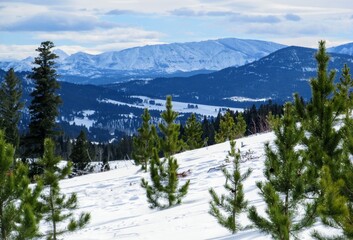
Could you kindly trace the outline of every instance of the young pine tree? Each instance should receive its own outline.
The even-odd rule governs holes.
[[[27,155],[30,157],[39,157],[43,155],[44,151],[43,145],[45,138],[51,138],[57,135],[59,133],[55,130],[56,124],[55,120],[58,115],[58,107],[61,102],[61,97],[55,92],[60,88],[57,78],[55,67],[55,60],[58,56],[50,51],[54,46],[53,42],[47,41],[42,43],[35,51],[39,52],[39,56],[35,58],[34,63],[37,66],[32,69],[33,73],[28,76],[34,81],[34,89],[31,94],[32,100],[29,108],[30,114],[29,135],[27,139]]]
[[[146,171],[147,172],[149,162],[152,157],[153,153],[153,148],[158,146],[158,138],[157,134],[156,129],[155,127],[150,125],[150,121],[151,117],[149,113],[148,109],[144,109],[144,112],[142,116],[142,125],[138,130],[138,135],[133,138],[133,150],[132,155],[134,160],[137,165],[141,165],[142,169]]]
[[[21,162],[14,166],[14,148],[9,144],[5,142],[4,135],[0,130],[0,239],[6,240],[9,239],[32,239],[38,235],[38,225],[39,219],[35,212],[37,210],[38,202],[37,203],[38,195],[41,190],[41,185],[37,184],[32,190],[29,186],[30,182],[27,176],[28,170]]]
[[[353,107],[352,100],[349,95],[349,91],[353,87],[353,83],[349,73],[349,70],[345,64],[343,69],[340,83],[337,84],[334,99],[335,103],[345,112],[343,123],[339,131],[342,136],[343,141],[342,146],[342,152],[339,166],[336,167],[341,170],[334,172],[339,173],[339,176],[332,175],[332,171],[328,165],[323,166],[320,172],[320,195],[318,207],[318,213],[321,219],[324,224],[341,230],[343,234],[331,236],[324,235],[317,231],[314,232],[313,237],[317,239],[353,239],[353,185],[352,181],[353,175],[353,165],[351,158],[353,155],[353,134],[352,130],[353,126],[353,121],[351,117],[352,105]]]
[[[172,110],[172,98],[171,96],[167,96],[166,101],[166,109],[161,115],[163,122],[159,124],[159,128],[161,133],[162,133],[162,138],[160,142],[162,152],[164,153],[164,157],[168,157],[171,156],[176,153],[179,152],[182,146],[181,142],[179,139],[179,135],[180,125],[176,123],[175,124],[176,117],[177,119],[178,113]]]
[[[88,143],[87,138],[85,132],[81,130],[79,135],[73,145],[72,152],[70,156],[70,159],[73,163],[73,170],[74,172],[78,172],[87,171],[90,163],[90,159],[88,149]]]
[[[90,213],[81,213],[78,219],[73,218],[73,211],[77,209],[78,200],[75,192],[68,197],[60,192],[59,181],[67,177],[71,170],[71,165],[70,161],[63,169],[59,168],[60,157],[54,155],[54,150],[55,146],[53,141],[49,139],[45,139],[44,148],[44,154],[39,163],[45,170],[42,178],[45,188],[45,193],[41,195],[42,204],[43,206],[42,210],[44,221],[50,225],[49,230],[44,234],[48,240],[57,240],[62,235],[68,232],[72,232],[85,226],[90,221]],[[59,228],[59,224],[64,222],[70,220],[65,228]]]
[[[209,191],[213,200],[210,203],[210,209],[209,213],[217,219],[219,224],[231,231],[233,234],[242,229],[243,228],[237,220],[238,215],[246,210],[248,202],[244,199],[243,184],[242,182],[251,174],[251,170],[249,168],[245,173],[241,174],[240,169],[240,153],[235,151],[235,141],[230,141],[231,149],[227,157],[227,161],[230,161],[230,158],[232,158],[233,168],[231,173],[225,168],[222,170],[226,180],[224,187],[228,193],[228,195],[224,194],[218,196],[212,187]]]
[[[235,127],[236,127],[234,120],[229,111],[227,111],[224,116],[220,119],[219,131],[216,132],[215,139],[216,143],[219,143],[224,142],[228,140],[234,140],[236,137],[236,131]]]
[[[162,161],[159,158],[157,149],[154,147],[152,157],[150,161],[150,178],[152,182],[152,186],[144,178],[142,181],[141,186],[146,189],[147,198],[151,208],[159,208],[161,209],[170,207],[177,204],[180,204],[182,199],[187,193],[190,182],[188,179],[180,188],[179,185],[179,181],[177,176],[178,166],[177,160],[172,155],[180,150],[181,144],[178,139],[179,131],[179,125],[174,122],[178,114],[172,110],[172,102],[171,96],[167,96],[166,109],[161,115],[164,122],[159,125],[161,131],[164,137],[160,140],[162,148],[162,151],[165,157]]]
[[[265,147],[266,153],[265,168],[264,173],[267,181],[256,183],[267,206],[266,211],[267,216],[266,218],[259,215],[255,207],[251,207],[249,211],[249,218],[257,228],[266,233],[271,234],[274,239],[285,240],[289,240],[291,235],[295,238],[298,231],[313,224],[314,218],[310,218],[309,209],[313,209],[311,205],[307,205],[307,215],[300,216],[298,210],[302,204],[305,198],[305,185],[306,181],[304,172],[306,167],[305,163],[302,158],[299,151],[295,149],[301,142],[304,136],[304,132],[296,123],[295,112],[293,107],[290,103],[286,103],[283,118],[276,118],[272,119],[272,125],[276,138],[275,142],[276,150],[272,149],[267,142]]]
[[[342,239],[348,239],[352,238],[353,212],[353,201],[352,194],[353,190],[351,180],[353,167],[350,159],[353,153],[350,141],[352,136],[350,115],[352,108],[352,100],[349,92],[353,85],[349,73],[349,69],[345,66],[343,70],[343,74],[340,83],[334,85],[335,71],[327,72],[327,67],[329,60],[329,56],[327,55],[324,41],[320,41],[316,59],[318,63],[318,72],[316,78],[311,79],[312,101],[305,107],[296,95],[296,108],[302,124],[303,128],[307,133],[303,141],[305,149],[303,156],[306,162],[307,174],[308,179],[306,190],[316,202],[316,213],[320,215],[322,222],[326,225],[338,228],[344,232],[342,237],[333,236],[333,238]],[[318,231],[312,235],[317,239],[333,239],[328,236],[322,236]],[[343,124],[338,131],[336,128],[340,123]],[[337,191],[338,187],[342,191]],[[341,207],[337,208],[338,203]],[[342,122],[342,115],[344,118]]]
[[[185,132],[183,138],[184,142],[186,146],[185,148],[191,150],[203,147],[207,141],[207,137],[204,141],[202,137],[203,132],[201,123],[197,120],[195,114],[192,114],[187,120],[185,127]]]
[[[144,179],[142,179],[141,186],[146,189],[147,198],[151,209],[157,208],[162,209],[170,207],[181,203],[182,199],[187,193],[190,182],[188,179],[181,187],[178,187],[179,181],[177,175],[178,165],[177,161],[174,157],[170,156],[166,158],[161,161],[158,155],[156,148],[153,148],[153,156],[150,162],[150,177],[152,182],[152,186]]]
[[[19,138],[18,125],[21,115],[21,111],[25,105],[21,102],[22,92],[22,88],[21,81],[17,77],[12,67],[7,73],[4,80],[0,86],[0,128],[5,132],[5,138],[6,142],[12,144],[15,149],[17,149],[19,145]]]

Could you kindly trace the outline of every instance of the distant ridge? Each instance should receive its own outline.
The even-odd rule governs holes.
[[[99,84],[115,82],[139,78],[151,78],[167,76],[189,76],[196,73],[215,71],[232,66],[240,66],[256,60],[286,46],[277,43],[257,40],[248,40],[232,38],[224,38],[226,39],[211,40],[196,42],[178,43],[155,45],[150,45],[142,47],[136,47],[118,51],[106,52],[101,54],[95,55],[79,52],[69,56],[61,50],[57,48],[56,53],[61,57],[58,61],[58,72],[61,76],[61,80],[78,83],[88,83]],[[11,67],[14,67],[16,71],[30,71],[32,67],[33,58],[27,58],[21,61],[9,62],[0,62],[0,68],[7,70]]]

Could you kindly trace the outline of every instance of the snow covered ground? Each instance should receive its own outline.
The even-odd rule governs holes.
[[[210,197],[208,190],[212,187],[220,194],[223,190],[224,178],[221,171],[215,169],[218,165],[225,164],[224,160],[230,148],[229,142],[223,143],[191,151],[184,152],[176,155],[180,166],[179,172],[191,170],[191,174],[180,180],[183,182],[190,178],[191,182],[188,194],[183,200],[182,204],[165,210],[153,210],[148,207],[144,189],[140,187],[141,177],[148,178],[148,174],[141,171],[129,161],[119,161],[111,164],[112,170],[107,172],[91,174],[61,181],[62,192],[68,193],[77,192],[79,200],[79,211],[91,212],[92,220],[88,226],[77,232],[65,235],[63,239],[77,240],[140,239],[175,239],[182,240],[193,239],[226,240],[235,239],[248,240],[271,239],[271,237],[255,229],[241,231],[233,235],[217,223],[216,219],[208,213]],[[237,140],[237,148],[240,148],[242,154],[251,151],[250,157],[242,165],[242,171],[252,167],[253,173],[244,183],[245,198],[249,201],[249,206],[256,206],[262,215],[264,210],[264,203],[259,195],[255,182],[264,180],[263,174],[264,158],[264,143],[274,141],[274,133],[265,133],[263,134],[255,135]],[[300,240],[311,239],[310,233],[314,228],[302,232],[299,236]],[[245,214],[241,214],[238,220],[245,225],[250,223]],[[325,228],[320,224],[315,224],[315,229],[323,230]]]
[[[203,104],[190,103],[174,101],[172,103],[174,111],[181,113],[193,113],[200,114],[206,116],[217,116],[220,111],[224,112],[229,109],[235,112],[241,112],[245,111],[241,108],[234,108],[223,106],[201,105]],[[132,97],[141,99],[143,102],[139,104],[131,104],[123,102],[113,100],[109,99],[97,99],[98,102],[102,102],[117,105],[125,105],[131,107],[143,108],[147,108],[150,110],[155,110],[164,111],[165,109],[166,100],[151,98],[143,96],[132,96]]]

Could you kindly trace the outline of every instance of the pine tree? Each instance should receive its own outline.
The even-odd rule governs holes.
[[[222,169],[224,175],[226,180],[224,187],[228,194],[229,195],[223,194],[219,197],[212,187],[209,192],[213,200],[210,203],[210,209],[209,213],[217,219],[219,224],[231,231],[233,234],[242,229],[243,228],[237,220],[238,215],[246,210],[248,202],[244,199],[243,182],[251,173],[251,171],[249,168],[245,173],[241,174],[240,169],[240,153],[235,151],[235,141],[232,140],[230,141],[231,149],[229,152],[226,160],[227,162],[231,161],[230,158],[232,158],[233,168],[231,173],[225,168]]]
[[[236,136],[234,137],[238,138],[243,137],[246,131],[247,126],[242,113],[238,113],[237,117],[236,118],[236,123],[235,128]]]
[[[71,156],[70,154],[70,159],[73,163],[73,170],[74,172],[78,172],[87,171],[90,163],[90,159],[88,149],[88,143],[85,132],[81,129],[80,133],[76,139],[73,146]]]
[[[15,73],[13,68],[10,68],[6,75],[4,80],[0,86],[0,128],[5,132],[5,138],[6,142],[12,144],[17,151],[19,144],[19,138],[18,125],[21,115],[21,111],[24,106],[23,102],[21,101],[22,93],[22,86],[20,81],[17,77]]]
[[[180,125],[176,123],[175,124],[176,117],[177,119],[178,113],[172,110],[172,98],[171,96],[167,96],[166,101],[166,109],[161,115],[163,121],[159,126],[160,131],[163,135],[161,140],[160,143],[163,154],[164,152],[164,157],[168,157],[180,151],[182,145],[179,139],[179,133]]]
[[[75,192],[68,197],[60,192],[59,181],[70,175],[72,164],[69,162],[63,169],[59,168],[60,157],[54,155],[54,150],[55,146],[53,141],[49,139],[45,139],[44,148],[44,154],[39,163],[45,170],[42,177],[44,185],[46,189],[45,194],[41,194],[41,198],[43,206],[42,210],[44,221],[50,225],[50,229],[44,234],[48,240],[56,240],[60,236],[68,232],[71,232],[84,227],[90,221],[90,213],[81,213],[77,221],[73,216],[73,211],[77,209],[78,200]],[[68,224],[64,229],[59,229],[59,223],[69,220]]]
[[[58,107],[61,102],[61,98],[56,92],[60,87],[57,81],[57,76],[55,68],[55,60],[58,56],[51,52],[51,50],[54,46],[53,42],[47,41],[41,43],[40,47],[35,50],[39,52],[39,56],[35,58],[34,63],[37,66],[32,69],[33,73],[28,76],[34,81],[34,88],[35,88],[31,94],[32,100],[29,108],[30,114],[29,135],[27,140],[28,144],[27,149],[27,154],[30,157],[37,157],[42,156],[44,150],[43,146],[45,138],[52,138],[59,133],[55,130],[56,124],[55,120],[58,115]]]
[[[179,181],[177,177],[178,165],[177,160],[172,155],[180,150],[181,144],[178,138],[179,132],[179,125],[174,122],[178,114],[172,110],[172,97],[168,95],[166,103],[166,110],[161,115],[164,122],[159,124],[160,130],[163,135],[160,140],[164,157],[162,161],[159,158],[157,148],[153,148],[153,154],[150,163],[150,178],[152,182],[151,186],[146,179],[142,179],[141,186],[146,189],[147,198],[151,208],[157,208],[161,209],[170,207],[177,204],[180,204],[182,199],[187,193],[190,182],[188,179],[181,187],[178,187]]]
[[[178,165],[177,161],[173,156],[169,156],[161,161],[158,155],[156,148],[153,148],[153,156],[150,162],[150,177],[152,182],[152,186],[144,179],[142,179],[141,186],[146,189],[147,198],[151,209],[157,208],[162,209],[170,207],[181,203],[182,199],[187,193],[190,182],[190,180],[188,180],[178,189],[179,181],[177,175]]]
[[[235,127],[236,127],[234,120],[229,111],[227,111],[224,116],[220,119],[220,122],[219,131],[217,131],[215,137],[216,143],[219,143],[224,142],[228,140],[234,140],[236,137],[236,131]]]
[[[207,137],[204,141],[202,138],[203,130],[202,132],[202,127],[201,123],[197,120],[195,114],[192,114],[187,120],[185,127],[184,142],[186,146],[186,150],[187,149],[191,150],[203,147],[207,141]]]
[[[328,226],[340,228],[343,232],[343,236],[322,236],[318,231],[312,235],[317,239],[346,239],[352,238],[351,226],[353,225],[353,199],[352,195],[353,189],[351,182],[352,173],[353,169],[351,160],[353,145],[350,139],[352,139],[350,114],[353,106],[351,97],[349,92],[353,85],[349,74],[349,70],[346,65],[342,72],[343,74],[340,83],[334,85],[335,71],[327,72],[327,68],[329,57],[326,52],[325,41],[320,41],[316,59],[318,63],[318,73],[316,78],[311,79],[312,99],[310,103],[304,106],[297,95],[295,100],[297,113],[300,117],[303,128],[307,133],[303,141],[305,149],[303,156],[307,163],[307,176],[308,178],[306,191],[315,199],[316,209],[316,213],[320,215],[322,222]],[[339,130],[336,129],[339,123],[343,124]],[[340,208],[337,208],[336,204],[341,204]],[[338,187],[342,191],[337,191]],[[343,122],[341,116],[344,116]]]
[[[151,117],[149,113],[148,109],[144,109],[144,112],[142,116],[142,124],[140,128],[138,130],[138,136],[134,137],[133,140],[133,151],[132,155],[134,160],[137,165],[141,165],[142,169],[146,171],[147,171],[148,167],[149,161],[152,157],[153,153],[153,148],[157,146],[158,142],[158,138],[157,134],[156,129],[155,127],[150,125],[150,121]]]
[[[38,194],[41,190],[41,184],[37,184],[33,191],[29,186],[30,182],[27,176],[27,168],[21,163],[19,163],[14,166],[14,148],[9,144],[5,142],[4,135],[0,130],[0,239],[6,240],[7,239],[32,239],[38,235],[38,223],[39,219],[35,213],[36,210]]]
[[[285,110],[283,118],[272,118],[272,126],[276,136],[275,145],[275,150],[270,147],[268,143],[265,146],[266,153],[265,168],[264,173],[267,181],[263,182],[257,182],[257,186],[267,206],[266,210],[267,218],[260,216],[255,207],[251,207],[249,211],[249,218],[257,228],[266,233],[271,234],[274,239],[289,240],[292,235],[295,237],[298,231],[313,224],[314,218],[310,218],[312,206],[307,204],[307,215],[300,216],[298,210],[305,198],[305,175],[304,173],[306,166],[301,156],[301,152],[295,149],[301,142],[304,136],[304,130],[296,125],[295,113],[294,109],[290,103],[285,104]]]
[[[334,70],[327,74],[327,67],[329,60],[329,56],[327,55],[324,41],[320,41],[318,51],[316,55],[316,59],[318,63],[318,69],[317,78],[313,78],[310,82],[312,91],[312,100],[305,108],[301,102],[298,95],[296,95],[296,104],[297,112],[301,118],[301,122],[304,128],[309,134],[304,138],[303,142],[307,150],[304,157],[308,163],[308,176],[311,176],[310,185],[311,190],[318,192],[318,184],[319,172],[324,165],[328,165],[334,175],[336,175],[335,179],[336,181],[339,173],[335,171],[340,171],[339,163],[341,158],[340,156],[341,152],[339,145],[341,136],[334,128],[339,121],[339,115],[345,113],[345,110],[341,109],[339,105],[334,103],[338,100],[333,97],[335,88],[334,82],[335,74]]]

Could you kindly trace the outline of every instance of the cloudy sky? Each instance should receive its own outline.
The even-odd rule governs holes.
[[[70,54],[80,51],[96,54],[106,51],[119,50],[130,47],[164,43],[196,41],[229,37],[274,41],[282,44],[315,47],[319,39],[325,39],[329,47],[353,41],[353,0],[334,1],[330,0],[179,0],[175,1],[167,0],[0,0],[0,59],[19,59],[36,54],[34,50],[42,41],[49,40],[53,41],[57,47]]]

